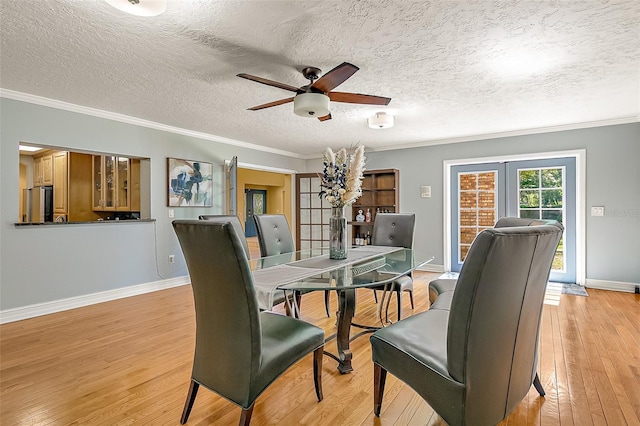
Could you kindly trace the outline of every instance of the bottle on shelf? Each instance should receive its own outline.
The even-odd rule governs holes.
[[[371,245],[371,236],[370,231],[367,231],[366,241],[366,245]]]
[[[365,221],[367,222],[371,222],[372,217],[371,215],[371,211],[368,207],[367,210],[365,217]]]

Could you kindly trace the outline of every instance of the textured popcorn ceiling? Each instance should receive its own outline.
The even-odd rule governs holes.
[[[426,144],[558,126],[574,126],[579,123],[637,121],[640,113],[640,0],[560,0],[302,1],[169,1],[165,14],[148,19],[122,13],[101,0],[1,0],[0,87],[240,141],[304,155],[318,154],[327,146],[348,146],[358,141],[370,149]],[[323,122],[294,115],[292,103],[254,112],[245,108],[288,97],[292,93],[235,77],[241,71],[299,87],[307,83],[298,70],[309,65],[328,71],[345,60],[361,69],[336,90],[392,97],[387,107],[332,103],[333,120]],[[366,119],[380,110],[397,116],[395,127],[385,130],[368,129]]]

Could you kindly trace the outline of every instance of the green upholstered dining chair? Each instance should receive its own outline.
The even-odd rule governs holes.
[[[242,240],[231,220],[224,223],[204,220],[174,220],[173,226],[181,246],[190,276],[195,305],[196,329],[196,341],[191,381],[181,420],[182,425],[187,421],[200,385],[224,397],[242,408],[240,424],[248,426],[256,399],[272,382],[291,366],[309,353],[313,353],[313,370],[317,399],[322,401],[321,373],[324,342],[324,330],[299,320],[259,309],[251,271]]]
[[[437,298],[440,294],[454,290],[457,280],[454,278],[440,278],[430,282],[428,289],[430,304],[434,304]],[[519,226],[533,226],[548,223],[549,221],[534,219],[510,217],[502,217],[495,223],[494,228],[512,227]]]
[[[212,221],[220,223],[231,222],[240,238],[244,248],[247,258],[251,259],[250,251],[245,237],[244,236],[244,230],[238,217],[234,215],[200,215],[198,219],[203,220]],[[285,302],[285,293],[281,290],[276,290],[267,295],[263,294],[261,298],[259,293],[265,290],[261,288],[256,288],[256,290],[259,294],[259,300],[271,300],[270,306],[264,306],[263,309],[267,310],[274,306],[278,305]],[[291,315],[291,311],[289,308],[289,304],[285,305],[287,315]]]
[[[374,367],[374,414],[380,415],[387,371],[410,386],[450,425],[493,425],[507,417],[526,395],[533,384],[541,395],[545,395],[536,372],[539,329],[545,292],[553,258],[563,230],[562,224],[527,226],[488,229],[481,232],[471,245],[453,292],[442,294],[430,309],[377,331],[370,337]]]
[[[383,246],[394,246],[412,249],[414,244],[415,213],[378,213],[375,217],[374,227],[372,233],[372,245]],[[409,292],[411,308],[414,309],[413,288],[413,284],[412,273],[398,278],[393,283],[393,288],[396,294],[398,307],[397,314],[398,322],[402,317],[402,292]],[[375,299],[377,303],[377,296],[376,291],[384,288],[384,285],[379,287],[372,287]]]
[[[265,257],[294,252],[295,250],[293,239],[286,216],[281,214],[262,214],[253,216],[255,221],[260,252],[261,257]],[[327,316],[330,316],[329,309],[329,291],[325,291],[325,308]],[[296,292],[296,302],[299,309],[301,300],[301,294]]]

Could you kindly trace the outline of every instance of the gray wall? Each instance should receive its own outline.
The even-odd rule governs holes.
[[[184,276],[188,273],[168,215],[166,158],[171,157],[212,162],[215,170],[214,208],[174,208],[176,218],[197,218],[199,214],[217,214],[225,211],[225,188],[224,161],[237,154],[240,162],[290,170],[305,171],[306,164],[304,160],[229,145],[177,134],[8,99],[0,97],[0,182],[0,311],[79,296]],[[15,227],[19,213],[18,198],[19,154],[17,149],[19,141],[70,148],[74,150],[112,153],[151,158],[151,216],[158,221],[154,223],[115,223],[22,227]],[[168,264],[168,254],[176,254],[176,264]]]
[[[172,157],[213,162],[216,169],[215,204],[214,208],[175,208],[176,218],[196,218],[200,214],[215,214],[224,212],[224,160],[238,154],[240,162],[300,171],[320,171],[320,160],[303,160],[234,146],[8,99],[0,98],[0,311],[80,296],[183,276],[187,273],[178,243],[172,230],[166,203],[166,157]],[[417,248],[436,255],[435,264],[443,264],[443,160],[580,149],[587,150],[586,187],[586,206],[605,205],[609,216],[586,218],[587,278],[640,283],[640,189],[640,123],[631,124],[400,150],[367,153],[367,169],[398,168],[400,172],[401,211],[414,211],[417,216]],[[113,153],[151,158],[151,215],[157,223],[96,224],[30,227],[17,227],[19,159],[17,147],[19,141],[70,148],[75,150]],[[424,199],[419,196],[419,185],[431,185],[433,197]],[[176,262],[173,266],[166,261],[169,254],[176,254]]]
[[[417,247],[435,255],[434,264],[443,264],[444,219],[443,214],[443,161],[448,160],[586,149],[586,279],[640,283],[640,167],[640,123],[576,130],[512,137],[409,149],[368,153],[366,167],[370,169],[395,168],[400,169],[400,198],[401,212],[415,212],[417,217],[416,242]],[[590,206],[605,206],[607,214],[603,217],[590,217]],[[432,198],[420,198],[420,185],[432,186]],[[309,168],[320,166],[315,161]]]

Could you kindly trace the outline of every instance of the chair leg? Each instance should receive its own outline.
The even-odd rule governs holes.
[[[249,426],[250,424],[252,413],[254,407],[253,403],[249,408],[246,409],[242,409],[242,411],[239,424],[241,426]]]
[[[327,317],[330,317],[330,291],[326,290],[325,291],[324,293],[325,309]]]
[[[544,389],[542,385],[541,384],[538,374],[536,372],[535,378],[534,376],[533,384],[536,390],[538,391],[539,395],[544,397],[546,394]]]
[[[381,407],[383,396],[387,371],[378,364],[374,363],[374,413],[376,417],[380,416]]]
[[[187,421],[189,416],[197,394],[199,388],[199,384],[192,379],[190,385],[187,397],[181,418],[180,424],[185,424]]]
[[[397,304],[398,308],[397,313],[397,320],[400,321],[402,316],[402,291],[398,290],[396,292]]]
[[[324,350],[324,347],[320,347],[314,351],[313,361],[313,365],[314,383],[317,397],[319,402],[323,400],[322,383],[322,366]]]
[[[301,293],[298,291],[296,291],[294,295],[295,299],[295,307],[296,309],[294,313],[295,317],[295,318],[299,319],[300,318],[301,306]]]
[[[412,310],[414,309],[414,305],[413,292],[412,290],[408,290],[409,295],[410,299],[411,308]]]
[[[375,303],[378,303],[377,291],[375,290],[373,290],[373,292]]]

